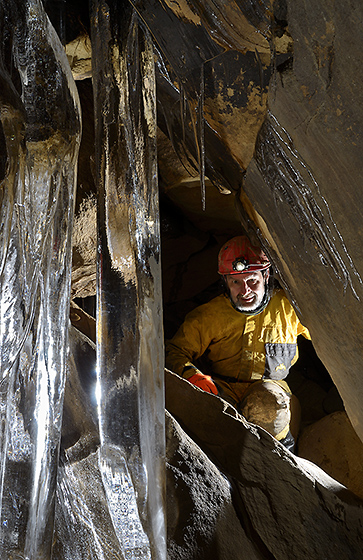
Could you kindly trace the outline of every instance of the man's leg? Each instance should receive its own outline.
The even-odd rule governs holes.
[[[261,380],[252,384],[246,393],[238,407],[239,412],[250,422],[262,427],[288,448],[291,452],[294,449],[295,441],[290,429],[291,417],[291,401],[292,395],[285,381],[279,382],[272,380]],[[296,426],[294,431],[296,433]]]

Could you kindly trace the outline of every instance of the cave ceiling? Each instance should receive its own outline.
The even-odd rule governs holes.
[[[314,346],[338,388],[351,421],[362,440],[363,436],[361,361],[363,320],[361,310],[363,265],[362,244],[362,174],[361,157],[363,145],[362,40],[361,26],[363,7],[359,0],[337,3],[326,0],[246,1],[179,1],[135,0],[131,3],[154,38],[157,76],[159,181],[161,195],[204,232],[213,233],[218,240],[242,229],[261,243],[272,259],[282,284],[312,336]],[[92,176],[92,100],[88,3],[66,0],[60,18],[58,2],[44,3],[54,24],[61,32],[71,66],[79,88],[84,118],[84,129],[79,168],[77,210],[86,195],[95,191]]]

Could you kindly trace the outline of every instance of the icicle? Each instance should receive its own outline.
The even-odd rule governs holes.
[[[258,64],[259,68],[260,80],[260,105],[263,106],[263,100],[264,80],[264,75],[262,63],[261,58],[257,49],[256,47],[255,50],[255,54],[256,60]]]
[[[166,558],[164,495],[164,437],[163,349],[159,221],[156,148],[156,108],[153,46],[149,33],[142,27],[128,2],[108,3],[98,0],[93,3],[92,23],[93,75],[96,121],[96,147],[99,188],[99,251],[98,274],[97,349],[101,446],[99,464],[113,526],[119,541],[120,553],[127,558],[162,560]]]
[[[200,90],[198,108],[198,118],[199,128],[198,132],[199,156],[199,167],[201,190],[202,204],[202,208],[204,212],[206,208],[206,196],[205,173],[205,133],[204,110],[204,93],[205,89],[204,76],[204,63],[201,67],[200,86]]]
[[[270,52],[270,58],[272,70],[272,74],[269,85],[269,90],[270,90],[269,94],[272,100],[275,101],[277,88],[277,67],[276,44],[276,40],[274,32],[273,32],[269,40]]]
[[[50,558],[53,532],[54,502],[62,415],[70,287],[71,232],[73,214],[76,164],[80,137],[79,102],[65,53],[38,0],[14,0],[7,7],[7,31],[13,38],[14,65],[19,72],[23,98],[17,102],[26,118],[26,125],[14,117],[10,123],[15,129],[4,125],[4,115],[7,110],[2,99],[1,115],[9,159],[8,174],[3,181],[9,195],[2,200],[2,205],[8,204],[9,227],[1,230],[1,235],[9,238],[0,240],[4,253],[4,264],[0,281],[0,315],[1,380],[0,407],[1,420],[0,475],[0,549],[2,558],[18,557],[30,559]],[[16,90],[9,83],[7,92]]]
[[[182,131],[182,135],[183,143],[185,146],[186,134],[185,136],[186,116],[186,98],[183,85],[181,81],[180,82],[179,86],[180,104],[180,112]]]
[[[166,66],[161,52],[154,43],[154,52],[157,58],[155,68],[158,87],[158,95],[157,99],[159,115],[162,114],[164,118],[167,134],[174,150],[188,174],[193,177],[197,176],[198,172],[198,149],[196,150],[196,157],[191,153],[189,143],[193,145],[193,141],[188,136],[188,124],[191,119],[194,132],[194,139],[198,136],[195,130],[195,110],[188,101],[182,83],[179,83],[179,88],[174,84],[178,82],[177,76],[173,72],[171,68]],[[175,117],[172,110],[165,108],[164,99],[168,99],[167,107],[171,97],[179,104],[180,119]],[[192,149],[196,148],[196,139]],[[194,120],[190,115],[193,110]]]

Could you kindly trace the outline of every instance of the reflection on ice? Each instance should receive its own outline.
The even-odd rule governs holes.
[[[5,67],[9,60],[0,60],[0,118],[6,146],[6,165],[0,191],[0,416],[0,557],[32,560],[135,559],[165,560],[166,556],[164,497],[164,413],[159,222],[156,155],[156,123],[153,42],[128,3],[116,2],[109,15],[102,0],[92,2],[97,16],[93,26],[97,135],[97,161],[100,189],[99,209],[98,364],[97,407],[95,403],[94,359],[87,360],[85,341],[74,336],[68,357],[68,333],[71,245],[76,165],[80,138],[80,108],[77,94],[63,47],[45,15],[41,0],[13,0],[1,3],[0,27],[6,29],[12,49],[11,69]],[[78,374],[86,362],[90,366],[87,389]],[[9,76],[15,76],[22,91],[20,97]],[[53,535],[55,494],[57,490],[56,531]],[[59,457],[63,413],[62,453]],[[64,403],[65,384],[69,393]]]
[[[12,428],[10,434],[7,450],[7,457],[10,461],[17,462],[26,461],[30,459],[31,455],[31,440],[29,434],[25,429],[23,417],[19,412],[18,408],[14,402],[9,403],[10,409],[10,423]]]
[[[94,393],[95,395],[95,399],[97,404],[98,418],[100,415],[101,409],[102,391],[100,379],[100,377],[97,372],[97,379],[95,385]]]

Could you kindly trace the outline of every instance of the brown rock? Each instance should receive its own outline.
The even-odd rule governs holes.
[[[92,76],[91,53],[91,42],[89,37],[87,34],[83,34],[67,44],[65,48],[68,60],[75,80],[81,80]]]
[[[361,158],[363,142],[362,89],[353,85],[362,81],[361,60],[350,53],[362,51],[362,36],[358,22],[362,16],[362,2],[355,0],[348,9],[342,4],[334,5],[323,0],[315,1],[287,0],[287,26],[294,42],[293,58],[279,68],[275,81],[269,91],[269,112],[256,145],[255,160],[248,169],[244,187],[254,209],[254,219],[296,305],[302,321],[309,329],[316,350],[337,386],[354,429],[363,441],[362,386],[361,368],[363,315],[361,310],[363,265],[361,237],[362,227],[360,190],[356,188],[361,181]]]
[[[74,220],[73,237],[72,279],[72,298],[80,297],[82,298],[95,295],[96,291],[96,243],[97,237],[96,214],[96,199],[92,196],[84,199]]]
[[[168,538],[168,560],[235,560],[245,558],[249,560],[263,560],[264,556],[241,524],[233,504],[230,484],[217,468],[168,413],[166,419],[167,469],[167,516]]]
[[[299,456],[303,457],[315,463],[331,476],[343,484],[358,496],[363,499],[363,445],[354,430],[345,412],[339,411],[327,416],[305,429],[299,439]]]
[[[233,408],[220,398],[202,391],[174,374],[166,372],[166,406],[187,432],[230,480],[233,490],[233,500],[243,526],[249,533],[265,558],[302,560],[328,558],[332,560],[338,558],[355,560],[360,557],[363,543],[363,531],[361,522],[363,511],[363,503],[340,484],[315,465],[304,459],[294,456],[263,429],[248,423]]]

